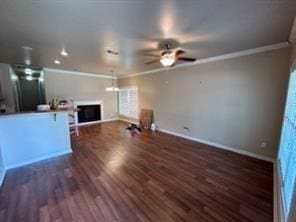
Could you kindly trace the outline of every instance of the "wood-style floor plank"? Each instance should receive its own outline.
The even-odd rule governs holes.
[[[80,137],[72,137],[72,143],[73,153],[11,170],[8,171],[0,191],[0,221],[24,222],[47,221],[113,221],[117,222],[164,221],[234,222],[238,221],[249,222],[254,221],[263,222],[273,221],[273,167],[271,163],[248,157],[163,133],[146,131],[133,137],[125,130],[126,122],[114,121],[80,128]]]

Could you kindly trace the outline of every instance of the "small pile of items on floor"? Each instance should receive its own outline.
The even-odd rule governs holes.
[[[139,127],[135,124],[128,124],[128,127],[126,129],[130,131],[131,135],[134,136],[136,134],[140,134],[141,130],[142,131],[140,127]]]
[[[155,124],[152,123],[153,119],[153,110],[146,109],[142,109],[140,115],[140,124],[138,125],[132,123],[127,126],[126,130],[130,131],[131,135],[133,136],[141,133],[142,129],[150,129],[153,131],[155,131]]]

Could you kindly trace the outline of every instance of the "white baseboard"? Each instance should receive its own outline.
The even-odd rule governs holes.
[[[117,118],[113,118],[109,119],[101,120],[101,122],[107,122],[114,121],[118,121],[119,120],[118,116]]]
[[[30,164],[40,161],[55,157],[57,157],[61,155],[72,153],[72,149],[70,147],[69,149],[65,151],[57,152],[53,153],[38,157],[31,159],[25,160],[17,163],[9,164],[5,167],[6,170],[14,168],[19,167]]]
[[[135,124],[138,125],[139,123],[139,121],[137,120],[133,120],[125,118],[120,117],[119,120],[129,123]]]
[[[243,150],[233,147],[216,143],[193,137],[178,133],[173,132],[165,129],[158,128],[157,130],[165,133],[180,137],[194,141],[209,145],[213,147],[219,148],[234,152],[244,155],[259,159],[274,163],[276,161],[273,158],[264,156],[264,155],[253,153]]]
[[[82,123],[78,123],[78,126],[83,126],[97,124],[105,122],[107,122],[119,120],[119,118],[111,118],[113,119],[108,119],[96,121]]]
[[[256,154],[236,148],[228,146],[223,145],[216,143],[192,137],[182,134],[177,133],[164,129],[158,129],[158,131],[163,132],[169,134],[187,139],[205,144],[218,148],[219,148],[234,152],[266,161],[274,163],[273,164],[274,187],[273,191],[274,195],[274,222],[285,222],[285,220],[283,214],[283,208],[282,203],[280,185],[281,187],[281,181],[279,173],[279,167],[277,162],[275,159],[258,154]]]

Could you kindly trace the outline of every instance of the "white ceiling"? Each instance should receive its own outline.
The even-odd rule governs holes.
[[[283,42],[288,40],[294,17],[296,13],[296,0],[166,0],[97,0],[42,0],[38,1],[30,0],[0,0],[0,62],[11,63],[24,63],[26,57],[22,46],[29,46],[33,48],[30,58],[32,64],[44,67],[79,71],[100,74],[110,74],[110,69],[114,69],[117,75],[123,75],[145,71],[161,67],[159,63],[148,65],[144,63],[154,58],[142,55],[148,52],[158,53],[158,42],[164,39],[175,39],[181,43],[181,48],[187,50],[187,56],[192,56],[200,59],[267,45]],[[120,52],[119,57],[111,56],[106,54],[106,49],[110,49]],[[64,46],[70,55],[64,59],[59,53]],[[63,64],[57,65],[53,63],[54,59],[60,59]]]

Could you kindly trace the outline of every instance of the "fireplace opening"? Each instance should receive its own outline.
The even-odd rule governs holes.
[[[98,105],[78,105],[77,108],[79,109],[78,114],[78,123],[83,123],[87,122],[100,121],[101,119],[101,105],[97,104]]]

